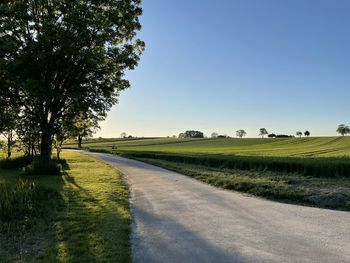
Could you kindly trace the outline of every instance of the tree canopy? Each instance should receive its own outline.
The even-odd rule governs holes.
[[[116,103],[120,91],[129,87],[129,82],[123,77],[126,70],[134,69],[144,48],[144,43],[135,36],[141,28],[139,17],[142,13],[139,0],[101,0],[97,1],[65,0],[11,1],[1,1],[0,9],[0,89],[11,91],[6,95],[10,100],[18,99],[22,109],[28,114],[35,116],[36,120],[40,127],[42,163],[46,163],[50,160],[52,140],[55,130],[59,129],[65,116],[82,112],[88,112],[98,115],[104,114]]]

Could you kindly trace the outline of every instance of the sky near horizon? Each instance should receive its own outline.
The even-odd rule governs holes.
[[[146,42],[146,49],[137,68],[126,74],[132,86],[121,93],[119,104],[113,107],[106,120],[100,124],[102,129],[94,136],[111,137],[119,137],[122,131],[135,136],[171,136],[187,130],[200,130],[209,136],[213,132],[234,136],[237,129],[245,129],[248,133],[247,137],[257,137],[259,128],[264,127],[271,133],[286,134],[293,134],[297,131],[310,130],[313,136],[336,135],[337,124],[350,124],[350,36],[349,32],[350,20],[350,1],[344,0],[215,0],[145,0],[143,3],[142,30],[138,36]]]

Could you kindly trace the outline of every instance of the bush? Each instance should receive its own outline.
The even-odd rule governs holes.
[[[52,160],[47,166],[43,166],[39,160],[34,160],[30,165],[26,166],[25,171],[26,174],[31,175],[60,175],[63,169],[62,168],[62,164],[66,161],[62,160],[63,161],[57,160]]]
[[[28,156],[23,156],[19,157],[0,160],[0,168],[5,169],[11,169],[22,168],[30,164],[33,160],[33,158]]]

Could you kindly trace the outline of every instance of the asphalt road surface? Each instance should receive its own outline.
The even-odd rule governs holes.
[[[141,162],[107,154],[89,153],[118,168],[124,175],[128,182],[131,192],[131,206],[133,218],[132,251],[133,262],[160,262],[164,263],[209,262],[316,262],[350,262],[350,213],[273,202],[231,191],[222,190],[192,179],[183,175]]]

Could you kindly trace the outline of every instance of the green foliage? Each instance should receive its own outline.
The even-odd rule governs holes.
[[[30,164],[33,160],[33,158],[28,156],[20,156],[18,157],[6,159],[0,159],[0,168],[5,169],[9,169],[22,168]]]
[[[40,163],[40,160],[34,160],[32,163],[25,167],[25,173],[28,175],[60,175],[63,169],[61,164],[56,160],[51,160],[47,165],[43,165],[41,161]]]
[[[104,115],[118,100],[119,93],[130,86],[129,82],[125,77],[125,71],[134,69],[137,65],[145,45],[136,35],[141,28],[139,17],[142,13],[141,0],[113,0],[91,1],[69,0],[27,1],[16,1],[8,0],[0,2],[0,91],[11,91],[6,94],[6,101],[18,101],[21,112],[16,115],[36,120],[33,126],[39,125],[41,162],[47,164],[50,159],[53,135],[61,130],[64,119],[74,117],[83,111],[98,116]]]

